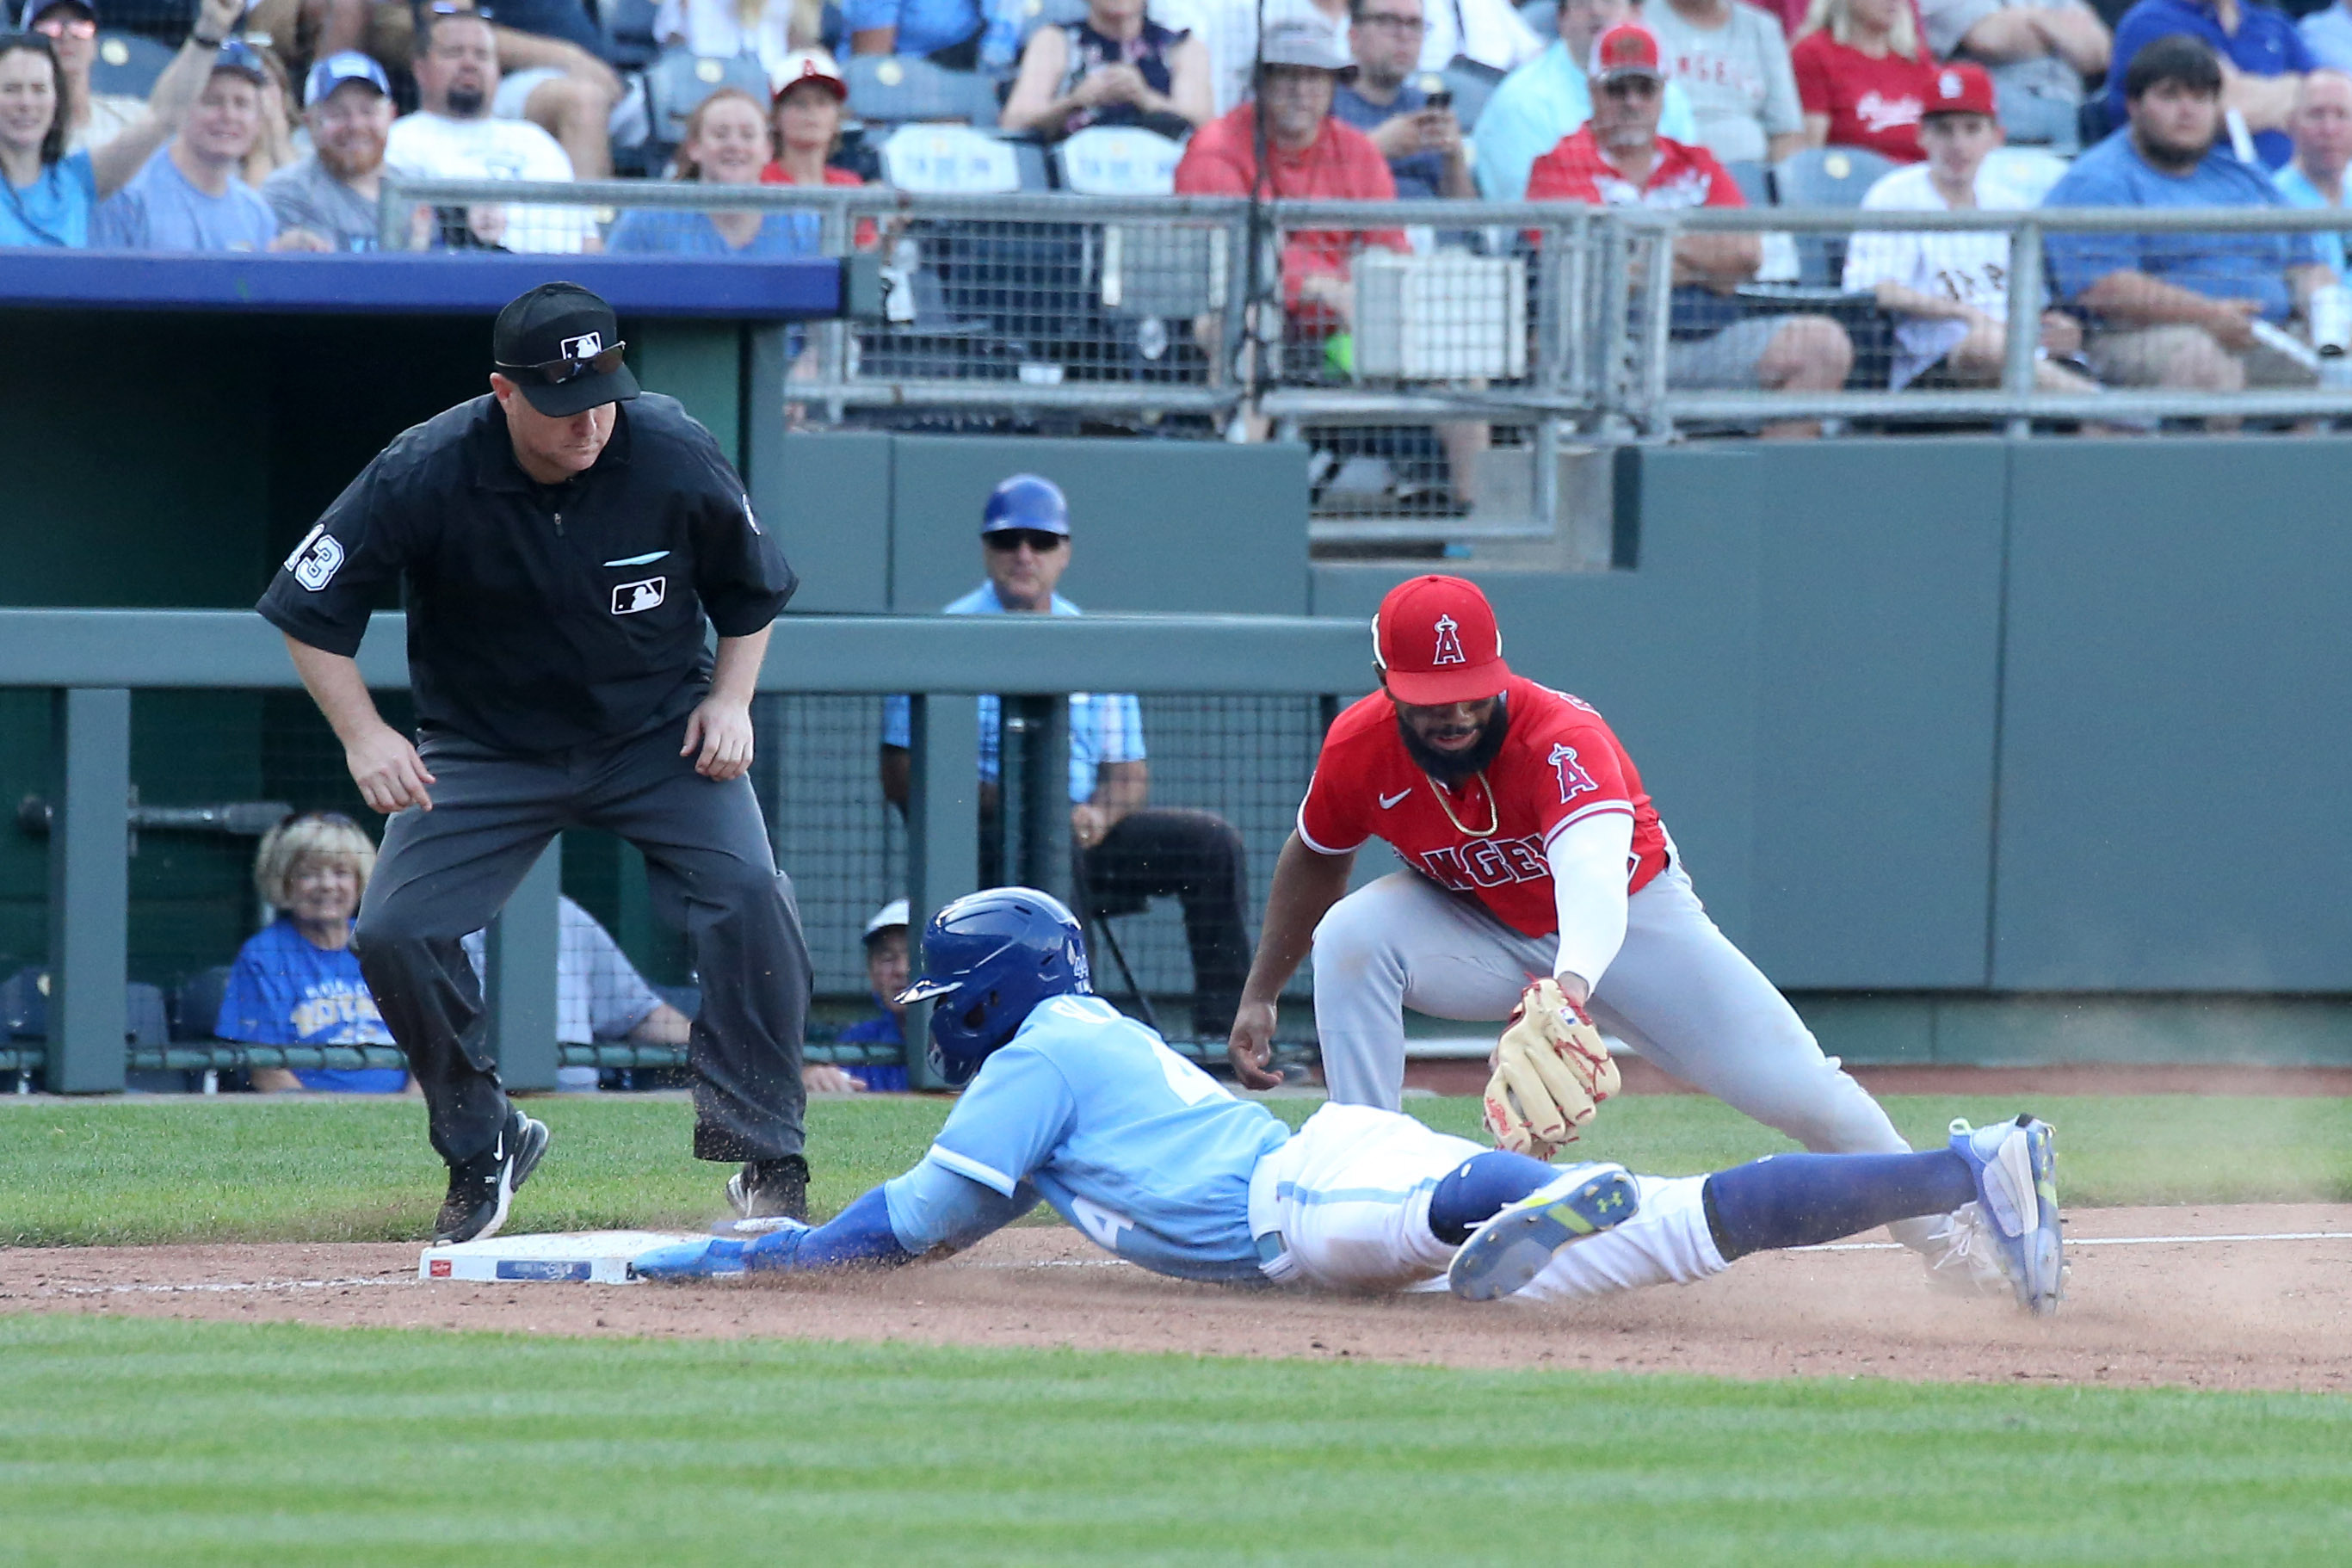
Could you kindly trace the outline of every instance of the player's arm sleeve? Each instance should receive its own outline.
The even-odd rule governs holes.
[[[1021,1216],[1038,1203],[1037,1194],[1026,1184],[1018,1184],[1009,1195],[926,1158],[911,1170],[884,1184],[888,1225],[898,1246],[917,1257],[939,1248],[960,1251]]]
[[[714,628],[721,637],[747,637],[764,629],[783,609],[799,584],[774,536],[758,522],[742,481],[707,434],[695,436],[703,472],[689,526],[694,549],[697,592]]]
[[[1362,823],[1359,793],[1350,786],[1328,782],[1329,770],[1319,765],[1312,778],[1299,809],[1297,828],[1300,841],[1316,853],[1333,857],[1352,854],[1372,836]]]
[[[1605,812],[1582,817],[1551,839],[1547,857],[1551,873],[1559,932],[1554,974],[1576,974],[1595,989],[1622,944],[1628,920],[1628,873],[1633,819],[1629,810]]]
[[[386,584],[397,575],[407,555],[410,522],[408,504],[385,476],[386,463],[406,445],[401,443],[379,457],[347,487],[286,559],[256,607],[278,629],[299,642],[347,658],[357,655],[373,607]]]
[[[1059,1069],[1039,1051],[1017,1042],[991,1055],[955,1106],[925,1157],[927,1161],[1010,1198],[1031,1173],[1045,1164],[1066,1135],[1076,1111],[1075,1097]]]

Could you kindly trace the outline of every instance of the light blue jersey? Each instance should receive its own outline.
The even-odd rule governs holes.
[[[1009,1044],[989,1057],[950,1114],[923,1163],[986,1187],[1013,1205],[989,1215],[989,1229],[1026,1207],[1033,1192],[1097,1244],[1148,1270],[1177,1277],[1220,1282],[1264,1281],[1247,1214],[1250,1176],[1262,1157],[1285,1144],[1290,1131],[1262,1106],[1243,1100],[1097,996],[1062,996],[1039,1005]],[[922,1166],[887,1186],[892,1225],[906,1240],[910,1231],[966,1234],[966,1225],[913,1220],[925,1171]]]

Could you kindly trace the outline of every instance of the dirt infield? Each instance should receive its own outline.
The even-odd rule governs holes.
[[[2073,1247],[2071,1296],[2058,1318],[2036,1322],[2001,1303],[1932,1296],[1909,1254],[1874,1247],[1759,1256],[1697,1287],[1653,1290],[1573,1307],[1470,1306],[1441,1294],[1365,1300],[1239,1291],[1162,1279],[1108,1258],[1066,1228],[1021,1228],[1003,1233],[959,1258],[889,1275],[685,1287],[420,1283],[414,1244],[216,1246],[141,1248],[0,1249],[0,1309],[578,1335],[754,1336],[1372,1360],[1463,1366],[1695,1372],[1740,1377],[1864,1375],[1914,1380],[2351,1392],[2352,1205],[2280,1205],[2084,1211],[2069,1218],[2069,1241],[2326,1233],[2322,1240],[2179,1240]]]

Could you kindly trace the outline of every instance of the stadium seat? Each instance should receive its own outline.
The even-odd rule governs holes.
[[[1023,188],[1020,159],[1014,144],[967,126],[926,123],[903,125],[883,141],[880,155],[884,180],[894,188],[919,195],[990,195],[1015,193]]]
[[[215,1026],[232,968],[221,964],[203,971],[182,982],[170,994],[168,1017],[169,1037],[175,1041],[198,1041],[216,1038]]]
[[[607,59],[619,70],[642,70],[653,64],[662,52],[655,29],[658,9],[654,0],[600,0],[596,7],[600,28],[605,40]]]
[[[152,38],[135,34],[108,31],[99,37],[89,76],[92,92],[146,100],[157,79],[174,56],[174,49]]]
[[[889,124],[926,121],[956,121],[994,125],[999,107],[994,83],[976,72],[950,71],[918,57],[854,56],[844,64],[849,111],[863,121]]]
[[[1077,194],[1106,196],[1166,195],[1173,193],[1173,172],[1184,151],[1180,143],[1151,132],[1133,127],[1087,127],[1059,143],[1053,151],[1062,188]]]
[[[1454,116],[1466,133],[1474,131],[1480,113],[1505,73],[1457,56],[1440,75],[1440,89],[1452,92]],[[1416,79],[1425,91],[1432,90],[1426,72]]]
[[[1553,0],[1526,0],[1517,8],[1520,18],[1534,32],[1548,44],[1558,37],[1558,6]]]
[[[2067,170],[2070,162],[2063,156],[2038,147],[2000,147],[1988,153],[1983,165],[1999,182],[2030,203],[2039,203]]]
[[[1751,206],[1765,206],[1774,205],[1769,173],[1763,164],[1753,161],[1740,160],[1725,162],[1722,165],[1738,185],[1748,205]]]
[[[37,966],[26,966],[0,984],[0,1024],[10,1039],[47,1040],[47,973]],[[169,1029],[163,992],[152,984],[133,982],[126,984],[125,1043],[158,1048],[167,1043]]]
[[[769,86],[764,69],[755,57],[740,56],[729,58],[696,56],[679,48],[662,55],[645,74],[652,142],[671,149],[683,142],[687,118],[710,95],[724,87],[734,87],[750,93],[761,104],[769,102]]]
[[[1834,146],[1802,150],[1772,169],[1772,184],[1779,205],[1790,207],[1857,207],[1876,180],[1898,166],[1890,160],[1864,149]],[[1799,260],[1799,282],[1806,287],[1833,288],[1840,282],[1846,243],[1843,235],[1801,234],[1795,237]]]

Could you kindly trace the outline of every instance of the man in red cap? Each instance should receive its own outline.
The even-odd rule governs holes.
[[[1843,283],[1849,292],[1873,291],[1880,307],[1895,314],[1897,350],[1889,379],[1890,388],[1998,386],[2004,374],[2010,238],[1998,231],[1937,233],[1866,230],[1854,233],[1845,263]],[[1864,210],[1937,211],[2026,208],[2038,205],[2038,195],[1986,170],[1987,156],[2003,142],[1991,80],[1980,66],[1958,61],[1938,68],[1929,86],[1917,135],[1927,159],[1891,172],[1874,183],[1863,202]],[[2045,391],[2096,391],[2091,377],[2056,363],[2080,353],[2081,325],[2068,314],[2046,310],[2042,313],[2042,356],[2037,359],[2037,384]]]
[[[1705,914],[1631,758],[1600,714],[1583,701],[1512,674],[1491,605],[1470,582],[1427,574],[1402,584],[1386,596],[1372,626],[1382,689],[1349,707],[1329,728],[1293,834],[1281,851],[1228,1053],[1244,1086],[1265,1089],[1282,1079],[1266,1067],[1280,989],[1312,949],[1317,1026],[1331,1100],[1399,1109],[1405,1052],[1402,1008],[1442,1018],[1502,1021],[1544,980],[1646,1058],[1816,1152],[1903,1152],[1908,1148],[1874,1100],[1825,1056],[1788,1002]],[[1373,837],[1386,840],[1408,868],[1347,893],[1356,852]],[[1916,1246],[1935,1247],[1941,1221],[1908,1221],[1897,1233]]]
[[[1664,87],[1657,41],[1645,28],[1627,22],[1603,32],[1594,45],[1591,119],[1538,160],[1530,170],[1526,199],[1671,209],[1746,205],[1737,184],[1708,150],[1658,135]],[[1832,318],[1809,314],[1747,315],[1726,299],[1753,276],[1761,261],[1760,237],[1753,233],[1685,233],[1675,238],[1666,384],[1674,390],[1832,392],[1844,384],[1853,353],[1845,331]],[[1814,421],[1781,421],[1763,426],[1767,437],[1807,437],[1820,433]]]

